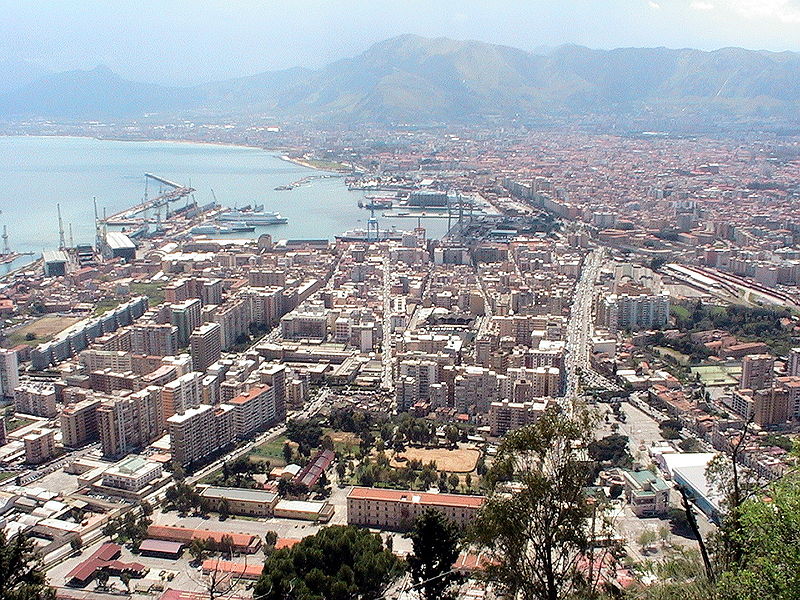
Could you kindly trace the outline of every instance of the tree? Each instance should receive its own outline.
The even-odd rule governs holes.
[[[339,461],[336,466],[336,471],[339,478],[340,482],[342,481],[346,473],[346,466],[344,462],[340,461]]]
[[[8,541],[4,532],[0,529],[0,600],[51,600],[55,598],[54,590],[47,585],[44,569],[39,555],[36,551],[32,539],[21,534]]]
[[[590,470],[579,451],[579,445],[587,445],[591,438],[591,422],[585,409],[576,406],[574,416],[569,416],[553,405],[535,423],[509,433],[501,444],[495,461],[486,478],[490,493],[474,521],[470,538],[488,554],[490,564],[487,568],[487,576],[501,587],[507,596],[527,600],[555,600],[572,596],[591,597],[598,584],[590,573],[587,577],[579,567],[580,560],[590,552],[590,529],[594,512],[583,490]],[[514,493],[508,493],[510,481],[514,483]]]
[[[121,581],[125,587],[127,592],[130,592],[130,583],[132,579],[131,573],[127,571],[122,571],[119,576]]]
[[[206,556],[208,552],[208,547],[205,541],[201,539],[197,538],[193,539],[188,548],[188,553],[192,556],[193,560],[199,563],[203,561]]]
[[[613,434],[598,440],[593,440],[588,447],[588,452],[591,458],[599,462],[604,462],[616,466],[627,467],[631,465],[632,459],[628,450],[628,436]]]
[[[275,551],[266,560],[263,573],[254,590],[254,596],[262,600],[318,600],[322,598],[334,600],[378,600],[403,572],[402,562],[385,547],[381,537],[364,529],[350,526],[331,526],[320,530],[317,534],[305,538],[293,546]]]
[[[230,508],[228,500],[226,498],[222,498],[219,505],[219,520],[223,521],[229,518],[230,514]]]
[[[718,594],[724,600],[752,599],[757,600],[795,600],[800,597],[800,479],[796,472],[769,486],[763,493],[745,500],[740,507],[738,529],[728,534],[738,537],[734,541],[741,549],[740,561],[721,574],[718,583]]]
[[[458,475],[454,473],[451,473],[448,478],[448,483],[451,490],[456,491],[460,483],[460,479]]]
[[[107,586],[110,576],[109,572],[104,567],[96,572],[95,578],[98,588],[105,589]]]
[[[460,532],[459,528],[438,510],[428,509],[417,518],[411,531],[405,537],[412,540],[413,551],[407,560],[414,584],[419,586],[420,596],[425,600],[438,600],[452,597],[451,585],[458,580],[458,575],[452,572],[452,567],[458,557],[459,552]]]
[[[266,532],[264,539],[264,544],[263,548],[265,555],[268,555],[275,550],[278,538],[277,532],[270,530]]]
[[[293,451],[291,446],[288,441],[284,443],[282,450],[283,458],[287,464],[291,463],[293,455]]]

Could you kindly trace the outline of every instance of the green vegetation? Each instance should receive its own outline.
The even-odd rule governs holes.
[[[564,598],[597,598],[600,583],[592,572],[583,571],[579,565],[584,556],[590,564],[613,563],[614,547],[596,548],[590,541],[592,527],[600,536],[605,535],[608,525],[600,516],[602,498],[586,495],[584,487],[591,477],[591,468],[577,446],[590,443],[592,426],[586,410],[578,409],[572,418],[554,408],[548,409],[534,424],[509,432],[503,441],[488,476],[490,492],[471,529],[471,542],[485,552],[489,563],[485,573],[504,597],[531,600],[550,600]],[[515,493],[506,494],[512,481]]]
[[[55,598],[55,589],[47,586],[45,571],[40,556],[36,551],[33,539],[24,535],[18,535],[9,541],[4,532],[0,529],[0,600],[51,600]]]
[[[601,439],[591,441],[588,446],[588,452],[590,457],[594,460],[607,466],[612,466],[628,468],[632,465],[633,459],[628,449],[629,437],[617,434],[612,434]]]
[[[105,313],[118,307],[121,303],[120,299],[110,298],[102,298],[95,306],[93,312],[94,316],[99,316]]]
[[[147,529],[152,522],[147,514],[143,514],[137,517],[131,510],[123,516],[109,521],[103,528],[102,533],[118,543],[130,543],[134,550],[138,550],[139,544],[147,537]]]
[[[459,576],[452,572],[452,567],[458,557],[461,532],[457,526],[451,522],[438,510],[428,509],[417,518],[410,533],[404,536],[412,540],[413,550],[407,561],[414,585],[419,586],[419,593],[424,600],[445,600],[454,596],[453,585],[459,580]]]
[[[283,448],[288,439],[284,434],[275,438],[253,448],[248,455],[249,459],[255,461],[269,461],[272,466],[285,466],[286,462],[283,453]]]
[[[27,426],[35,422],[35,420],[26,418],[19,418],[14,415],[13,407],[7,410],[5,418],[6,422],[6,429],[9,433],[17,430]]]
[[[382,597],[386,591],[403,572],[403,563],[384,545],[380,536],[365,529],[349,526],[330,526],[321,530],[315,535],[307,537],[292,547],[275,551],[267,557],[263,573],[255,587],[254,596],[262,600],[284,600],[289,597],[295,600],[376,600]]]
[[[685,308],[689,315],[683,315],[673,310],[678,328],[682,331],[688,332],[721,329],[729,332],[744,341],[761,341],[768,345],[775,354],[785,354],[797,343],[793,341],[791,327],[785,327],[781,320],[793,318],[793,313],[787,308],[750,307],[739,305],[732,305],[724,307],[704,305],[700,301]]]
[[[133,296],[138,296],[143,295],[148,297],[149,304],[151,307],[156,306],[164,302],[165,295],[163,291],[164,283],[160,282],[132,282],[130,285],[130,291]]]
[[[3,471],[1,472],[0,473],[0,483],[8,480],[17,476],[19,473],[15,471]]]

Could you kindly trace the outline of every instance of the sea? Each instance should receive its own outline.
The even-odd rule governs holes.
[[[275,187],[290,184],[305,177],[326,174],[285,160],[278,153],[257,148],[184,142],[102,140],[80,137],[0,136],[0,228],[7,226],[9,245],[12,251],[35,253],[11,264],[0,265],[0,274],[41,256],[42,250],[57,249],[59,245],[58,205],[60,205],[66,243],[94,243],[94,197],[101,216],[105,210],[109,215],[142,202],[145,192],[145,172],[194,188],[193,200],[202,205],[215,201],[231,208],[258,204],[287,218],[289,223],[258,228],[253,236],[269,232],[274,239],[331,238],[349,229],[366,227],[369,211],[358,207],[359,200],[364,200],[364,192],[348,189],[343,177],[315,178],[291,190],[276,192]],[[381,228],[414,229],[417,219],[383,218],[377,214]],[[427,219],[422,222],[429,237],[441,237],[446,231],[446,219]],[[151,180],[147,185],[150,199],[158,193],[158,184]],[[181,207],[183,200],[170,206]]]

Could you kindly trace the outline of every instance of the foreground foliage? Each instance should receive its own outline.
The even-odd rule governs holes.
[[[349,526],[330,526],[321,530],[315,535],[305,538],[293,547],[275,551],[266,560],[263,573],[256,586],[254,596],[262,600],[360,600],[368,600],[380,598],[385,591],[404,571],[402,563],[384,544],[380,536],[363,529]]]

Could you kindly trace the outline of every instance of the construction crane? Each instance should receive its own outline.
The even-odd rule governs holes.
[[[3,248],[2,255],[10,255],[11,252],[8,240],[7,226],[5,224],[3,227],[2,241],[3,239]]]
[[[63,251],[66,247],[65,234],[61,213],[60,206],[60,202],[57,206],[58,219],[59,233],[59,249]]]

